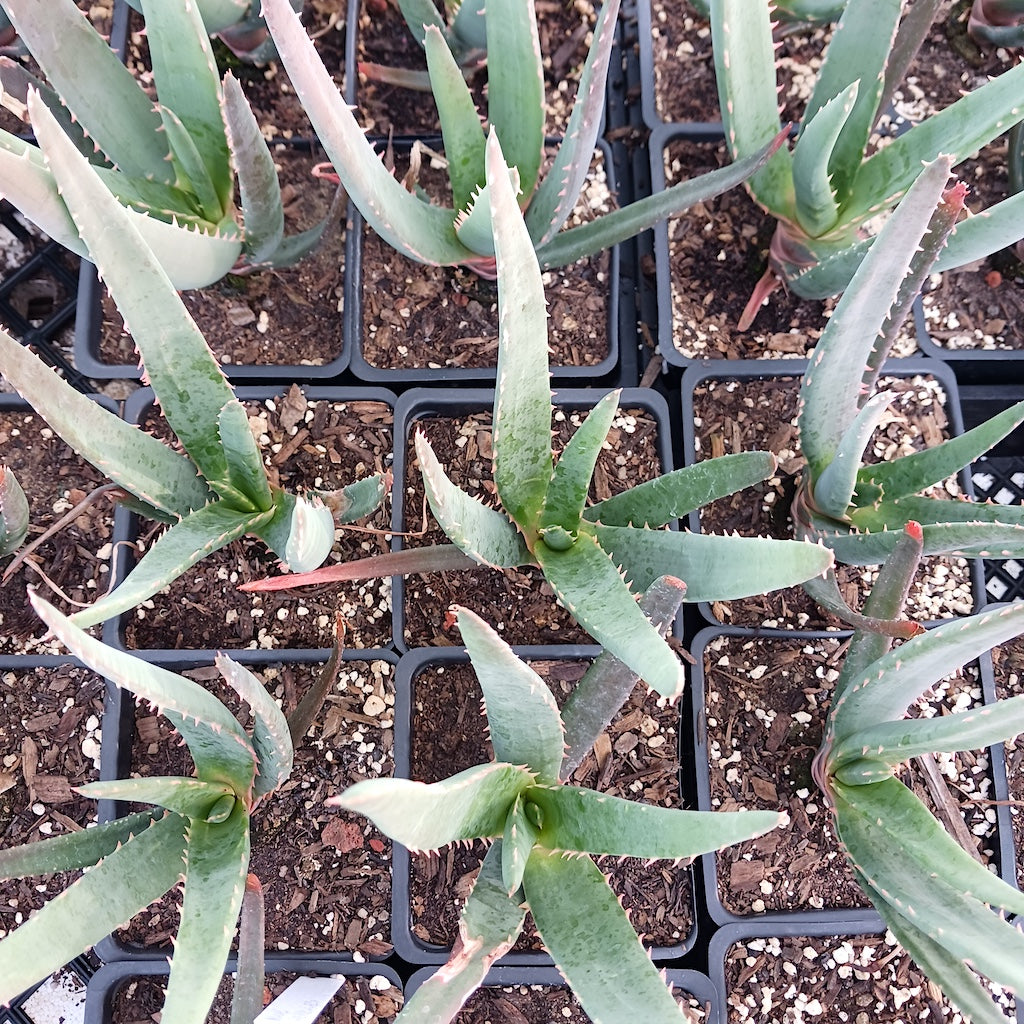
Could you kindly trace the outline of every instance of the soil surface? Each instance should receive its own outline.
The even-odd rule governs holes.
[[[849,908],[870,905],[855,881],[836,838],[831,814],[811,777],[811,762],[822,741],[825,715],[846,648],[841,641],[717,637],[704,652],[705,690],[712,809],[720,810],[754,809],[789,810],[793,825],[729,847],[716,855],[720,899],[727,910],[742,916],[774,911]],[[994,809],[984,803],[993,796],[989,758],[986,750],[953,755],[934,755],[942,785],[929,780],[916,761],[899,776],[946,825],[959,826],[958,839],[969,843],[970,852],[987,864],[996,858],[996,823]],[[932,717],[977,706],[982,697],[976,665],[940,683],[912,708],[911,717]]]
[[[711,503],[701,511],[701,529],[713,533],[737,532],[746,536],[792,537],[789,506],[805,461],[798,448],[796,421],[799,386],[798,378],[770,378],[765,380],[701,382],[694,391],[694,413],[698,460],[741,451],[769,450],[779,458],[779,470],[764,483]],[[866,448],[865,462],[875,463],[933,446],[948,436],[948,421],[942,405],[944,398],[941,387],[931,378],[882,378],[877,389],[894,391],[896,399]],[[731,625],[810,629],[841,628],[842,623],[820,610],[799,586],[736,601],[714,603],[711,609],[718,620]],[[974,601],[967,560],[934,556],[923,559],[907,605],[908,616],[925,621],[971,613]],[[843,596],[855,609],[860,607],[876,574],[874,570],[838,565],[836,571]],[[949,497],[960,493],[955,481],[948,481],[936,496]]]
[[[678,708],[648,696],[645,687],[638,687],[596,746],[601,754],[590,752],[570,780],[572,784],[660,806],[679,807]],[[425,782],[437,782],[466,769],[494,759],[483,716],[475,712],[482,704],[482,693],[471,665],[462,663],[428,667],[414,679],[412,742],[410,777]],[[628,858],[603,865],[633,924],[648,945],[670,946],[684,944],[693,925],[693,899],[688,871],[669,862],[648,863]],[[458,936],[458,918],[487,848],[480,840],[467,847],[447,846],[437,854],[412,859],[410,886],[413,933],[423,941],[450,947]],[[581,663],[534,662],[530,665],[545,681],[561,705],[588,666]],[[542,948],[529,919],[515,950]]]
[[[382,975],[350,977],[324,1009],[310,1024],[390,1024],[396,1017],[404,1002],[403,992]],[[165,993],[165,982],[161,979],[143,976],[127,982],[115,995],[112,1013],[112,1024],[155,1024],[159,1021]],[[231,978],[224,978],[208,1017],[211,1024],[228,1024],[233,984]],[[289,972],[275,972],[267,975],[264,993],[264,1005],[280,996],[299,975]]]
[[[124,616],[125,641],[131,648],[323,648],[332,646],[335,611],[344,615],[347,628],[346,644],[352,648],[387,647],[391,639],[390,580],[328,585],[295,592],[240,593],[235,585],[278,573],[278,560],[259,540],[247,537],[207,556],[164,591]],[[334,489],[388,468],[391,454],[392,410],[379,402],[348,402],[308,401],[295,385],[281,399],[246,403],[250,424],[260,444],[272,483],[299,492],[306,488]],[[338,562],[388,550],[383,532],[389,525],[388,502],[364,523],[342,528],[330,558]],[[151,523],[143,523],[141,538],[143,548],[154,541],[158,532]],[[155,417],[145,425],[160,436],[168,436],[166,422]]]
[[[795,1019],[846,1021],[858,1024],[903,1024],[907,1021],[927,1020],[963,1024],[965,1018],[949,1004],[935,984],[923,975],[908,954],[887,935],[855,935],[843,937],[775,937],[748,939],[729,948],[725,960],[728,1024],[783,1019],[783,1014],[796,1013]],[[1010,1021],[1013,1013],[1013,998],[1002,993],[993,999]]]
[[[364,778],[386,776],[393,773],[394,697],[391,665],[383,661],[362,662],[346,661],[330,695],[302,744],[297,746],[291,777],[257,809],[252,818],[250,869],[263,884],[266,915],[266,947],[277,951],[357,951],[366,957],[381,957],[390,953],[391,843],[362,816],[326,808],[325,800]],[[132,773],[144,776],[170,775],[191,776],[194,770],[192,760],[168,721],[141,707],[136,710]],[[175,891],[140,913],[121,933],[123,940],[145,946],[166,945],[178,928],[180,895]],[[287,714],[293,710],[321,671],[321,664],[260,667],[258,674]],[[214,692],[235,711],[241,704],[213,667],[184,672]],[[237,715],[247,725],[248,712]]]
[[[485,568],[439,574],[410,574],[405,581],[405,641],[411,646],[448,646],[460,644],[456,628],[448,623],[447,614],[452,604],[461,604],[478,613],[512,644],[593,642],[556,603],[551,589],[537,568],[496,570]],[[417,420],[410,428],[423,430],[450,479],[463,489],[495,506],[497,502],[491,471],[492,450],[491,415],[489,411],[457,419],[431,417]],[[656,443],[657,424],[650,413],[638,409],[620,411],[613,423],[606,446],[599,457],[590,496],[592,501],[601,500],[660,474],[661,466]],[[404,502],[405,529],[418,534],[404,539],[403,546],[411,548],[448,542],[427,509],[427,531],[419,535],[424,499],[422,477],[410,437],[406,437],[407,454]],[[561,449],[582,420],[582,414],[558,411],[554,416],[555,448]]]
[[[0,847],[7,849],[76,831],[95,820],[96,802],[74,793],[72,788],[98,779],[104,683],[101,677],[85,669],[68,664],[53,668],[34,668],[0,673]],[[80,871],[0,881],[0,936],[8,933],[75,880]]]
[[[0,586],[0,654],[39,653],[65,653],[61,643],[46,637],[47,629],[29,605],[27,591],[31,586],[67,615],[102,596],[109,584],[109,564],[113,534],[113,511],[107,496],[101,495],[41,545]],[[81,458],[34,413],[0,410],[0,462],[14,473],[28,499],[31,517],[27,543],[33,542],[83,502],[106,478]],[[10,556],[2,561],[5,571],[11,562]]]

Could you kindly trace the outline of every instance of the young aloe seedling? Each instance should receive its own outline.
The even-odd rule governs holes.
[[[555,701],[542,680],[477,616],[461,608],[457,621],[481,685],[495,759],[433,785],[401,779],[363,781],[328,802],[366,815],[389,836],[416,852],[471,839],[494,839],[461,916],[457,945],[449,962],[419,989],[398,1017],[402,1024],[447,1024],[482,981],[490,965],[512,947],[530,910],[542,940],[592,1020],[606,1024],[648,1022],[677,1024],[685,1020],[592,856],[631,856],[674,859],[687,858],[762,834],[786,820],[775,812],[690,812],[642,804],[559,783],[564,747],[563,725]]]
[[[252,709],[253,731],[249,736],[222,703],[193,681],[101,644],[34,594],[32,604],[53,632],[90,668],[156,706],[177,728],[195,763],[195,777],[149,777],[90,783],[76,790],[88,797],[155,804],[155,808],[65,835],[0,851],[0,878],[16,878],[88,867],[85,874],[0,942],[0,1005],[6,1003],[120,926],[180,883],[184,895],[163,1013],[163,1024],[203,1024],[218,988],[240,912],[248,872],[250,816],[257,806],[284,783],[291,771],[293,750],[287,721],[259,679],[242,666],[221,655],[216,664],[226,681]]]
[[[19,548],[25,540],[30,522],[30,511],[27,499],[12,470],[0,463],[0,557],[10,554]]]
[[[327,222],[285,239],[283,207],[274,160],[236,79],[228,73],[221,83],[202,18],[192,3],[142,2],[159,104],[155,104],[71,0],[4,0],[19,34],[50,80],[46,87],[14,62],[0,58],[0,84],[6,104],[20,114],[27,106],[29,91],[35,90],[109,189],[126,208],[178,289],[202,287],[220,279],[240,261],[243,267],[281,266],[297,260],[318,242]],[[58,180],[70,164],[61,149],[46,146],[42,149],[0,130],[0,170],[4,196],[51,237],[86,259],[90,252],[61,196]],[[236,173],[241,200],[241,220],[235,206]]]
[[[964,190],[960,184],[946,191],[950,160],[945,157],[924,168],[871,247],[828,322],[802,382],[798,421],[801,447],[808,462],[791,509],[797,536],[824,542],[841,562],[857,565],[880,564],[895,545],[905,523],[912,519],[922,524],[925,554],[1018,557],[1024,553],[1024,508],[928,496],[922,492],[942,482],[979,457],[1024,420],[1024,402],[1015,405],[968,432],[922,451],[876,465],[862,465],[863,453],[892,396],[885,392],[875,394],[876,381],[905,315],[962,210]],[[826,579],[804,585],[820,602],[856,624],[839,604],[838,592]]]
[[[258,536],[289,565],[310,569],[322,563],[333,545],[335,522],[346,523],[370,513],[383,499],[389,483],[388,475],[368,477],[337,492],[314,493],[308,499],[271,485],[245,413],[200,332],[126,210],[105,188],[91,165],[74,148],[39,97],[31,93],[29,103],[41,143],[60,158],[53,163],[61,194],[136,340],[148,379],[167,420],[185,449],[184,455],[109,413],[64,383],[34,354],[0,330],[0,372],[67,443],[123,489],[133,510],[171,524],[118,589],[75,616],[77,625],[92,625],[126,610],[156,593],[209,553],[247,534]]]
[[[899,766],[912,757],[969,750],[1005,741],[1024,731],[1024,696],[1008,699],[979,709],[930,718],[906,718],[909,706],[943,677],[995,646],[1024,632],[1024,606],[1016,605],[953,622],[917,636],[891,650],[891,639],[876,632],[855,632],[838,679],[814,773],[834,816],[837,832],[858,881],[894,935],[928,975],[974,1024],[1006,1024],[975,972],[1018,994],[1024,991],[1024,936],[992,910],[1024,914],[1024,896],[974,859],[946,831],[912,791],[894,776]],[[865,614],[878,619],[893,619],[901,615],[906,594],[921,555],[923,536],[920,526],[912,521],[901,534],[866,603]]]
[[[614,390],[599,401],[555,462],[551,444],[551,403],[543,282],[530,237],[519,209],[495,133],[488,142],[488,179],[497,255],[499,310],[499,350],[493,418],[494,478],[502,512],[463,492],[449,480],[425,436],[417,433],[415,445],[431,510],[455,548],[426,548],[327,568],[321,573],[250,584],[245,590],[274,589],[333,579],[485,564],[497,568],[538,565],[562,605],[599,642],[665,696],[677,696],[683,687],[682,667],[669,646],[638,607],[634,596],[666,573],[685,582],[688,601],[721,600],[787,586],[822,574],[833,564],[830,553],[819,545],[769,539],[691,534],[657,529],[710,501],[765,478],[775,470],[774,456],[761,452],[735,454],[670,473],[588,507],[587,496],[597,457],[612,424],[620,394]],[[461,556],[445,564],[444,551]]]
[[[803,298],[823,298],[843,291],[873,240],[863,232],[867,221],[894,206],[920,174],[923,165],[949,153],[958,164],[1024,117],[1020,102],[1024,67],[1013,68],[867,155],[870,137],[930,25],[938,0],[915,3],[901,23],[902,0],[880,0],[876,3],[847,3],[828,46],[792,150],[781,150],[747,181],[752,196],[778,222],[769,255],[769,267],[741,317],[740,329],[748,327],[766,296],[780,283]],[[711,22],[721,108],[731,154],[737,160],[759,151],[780,130],[769,0],[710,0]],[[1024,237],[1024,198],[1017,195],[959,223],[935,270],[955,268],[1005,247]]]
[[[783,138],[766,140],[756,155],[563,232],[587,178],[603,108],[609,59],[620,0],[603,3],[564,138],[547,174],[540,180],[544,143],[544,105],[542,65],[533,0],[488,0],[484,16],[488,58],[488,122],[498,135],[514,171],[533,246],[543,267],[563,266],[603,250],[739,183],[766,159]],[[287,0],[264,0],[264,15],[293,85],[349,197],[375,232],[404,256],[426,264],[469,267],[483,276],[494,277],[494,252],[485,173],[485,134],[457,60],[434,18],[423,29],[430,83],[440,117],[454,208],[440,207],[405,189],[383,163],[337,89]]]

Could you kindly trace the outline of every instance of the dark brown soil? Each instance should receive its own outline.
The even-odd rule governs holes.
[[[600,744],[600,761],[592,751],[572,776],[571,783],[622,797],[662,806],[679,807],[678,708],[652,700],[640,686],[613,721]],[[434,783],[494,757],[479,709],[483,698],[472,666],[462,663],[426,668],[414,681],[412,740],[410,778]],[[676,945],[684,943],[693,924],[693,901],[688,872],[668,862],[647,863],[631,858],[605,866],[615,892],[620,895],[635,928],[649,945]],[[458,936],[458,919],[487,847],[481,840],[469,847],[445,847],[438,854],[413,858],[410,882],[413,932],[423,941],[450,947]],[[564,702],[587,667],[583,663],[533,662],[531,666],[546,682],[560,704]],[[516,950],[542,948],[529,921]]]
[[[478,613],[512,644],[592,642],[563,609],[556,606],[552,592],[538,569],[526,567],[499,571],[484,568],[440,574],[409,574],[405,586],[405,641],[411,646],[458,646],[458,633],[446,618],[452,604],[461,604]],[[450,479],[468,492],[497,505],[491,473],[491,414],[481,412],[464,419],[426,418],[416,421],[410,428],[423,430]],[[650,414],[638,409],[619,414],[609,434],[609,444],[599,457],[591,498],[597,501],[661,474],[656,442],[656,423]],[[424,501],[422,480],[411,437],[406,439],[407,453],[405,488],[405,530],[419,531]],[[427,532],[404,540],[406,548],[448,542],[427,510]],[[559,450],[582,419],[580,414],[556,415],[554,444]]]
[[[704,655],[712,808],[718,810],[756,809],[789,810],[793,825],[725,849],[716,855],[720,899],[727,910],[742,915],[779,911],[868,907],[836,839],[832,817],[811,777],[811,763],[822,739],[825,715],[846,648],[837,641],[719,637],[710,644]],[[995,814],[983,801],[993,793],[988,756],[984,751],[936,757],[946,785],[933,793],[916,761],[901,777],[935,814],[937,792],[941,800],[940,821],[946,811],[966,821],[975,855],[987,863],[995,857]],[[910,714],[931,716],[964,709],[981,701],[980,685],[976,666],[938,686]]]
[[[548,114],[546,134],[557,135],[564,131],[590,39],[590,31],[595,21],[594,4],[587,0],[564,2],[557,0],[538,0],[535,4],[541,53],[543,57]],[[383,136],[439,134],[440,126],[431,94],[401,88],[373,80],[360,73],[356,115],[370,132]],[[395,4],[382,0],[363,0],[359,16],[358,61],[406,69],[426,70],[424,51],[415,41]],[[485,90],[486,70],[475,75],[472,84],[478,110],[484,115],[487,109]]]
[[[366,777],[388,776],[393,773],[394,699],[391,665],[383,661],[344,663],[341,676],[305,740],[296,750],[292,776],[255,811],[252,820],[250,869],[263,884],[266,913],[266,945],[269,950],[358,951],[365,956],[380,957],[390,952],[391,843],[362,816],[326,808],[325,800]],[[140,707],[136,713],[136,735],[133,747],[133,772],[142,775],[192,775],[194,764],[168,721]],[[146,946],[165,945],[177,931],[180,896],[174,892],[138,915],[122,933],[125,940]],[[286,712],[292,711],[320,672],[321,665],[282,665],[261,668],[259,674]],[[185,672],[209,688],[234,709],[240,704],[213,667]]]
[[[1016,855],[1016,874],[1019,886],[1024,880],[1024,736],[1019,736],[1004,745],[1006,764],[1006,772],[1010,802],[1010,816]],[[997,698],[1003,699],[1024,694],[1024,640],[1018,639],[993,648],[991,654],[995,676]]]
[[[746,536],[792,537],[789,507],[804,460],[799,450],[796,422],[799,383],[797,377],[747,381],[705,381],[694,392],[694,412],[699,459],[742,451],[770,450],[779,458],[779,471],[766,482],[710,504],[701,512],[702,530],[715,533],[736,532]],[[878,390],[893,390],[897,395],[892,418],[881,424],[865,454],[865,462],[876,462],[935,445],[948,435],[948,424],[936,383],[927,378],[882,378]],[[822,613],[800,587],[730,602],[715,602],[711,608],[719,620],[732,625],[819,629],[840,627],[836,619]],[[908,603],[908,615],[925,621],[969,613],[974,609],[967,560],[935,556],[923,560]],[[858,609],[874,577],[874,570],[839,566],[836,573],[845,599]]]
[[[310,1024],[387,1024],[395,1019],[404,1002],[403,993],[382,976],[355,976],[347,979],[337,994]],[[143,976],[127,982],[115,995],[111,1024],[152,1024],[159,1021],[165,993],[165,983],[161,978]],[[229,1021],[233,981],[226,977],[221,985],[208,1017],[209,1024],[225,1024]],[[299,975],[289,972],[275,972],[267,976],[264,994],[265,1005],[279,996]]]
[[[387,647],[391,638],[389,580],[257,594],[242,594],[235,585],[277,573],[278,560],[256,539],[242,539],[208,556],[163,592],[125,616],[126,643],[132,648],[189,648],[194,649],[299,647],[320,648],[332,646],[335,611],[343,613],[348,628],[346,643],[350,648]],[[251,425],[258,435],[273,483],[298,491],[308,487],[334,489],[386,468],[390,464],[392,416],[390,408],[378,402],[308,402],[295,386],[282,401],[247,404]],[[330,558],[341,561],[388,550],[383,533],[345,527]],[[389,527],[388,502],[363,525],[382,532]],[[142,537],[146,545],[155,537],[152,524],[144,524]],[[166,435],[166,424],[161,420],[146,425]]]
[[[79,830],[95,819],[96,802],[72,792],[72,788],[99,779],[100,721],[103,710],[104,681],[96,674],[70,664],[52,668],[38,668],[0,673],[0,846],[6,849]],[[77,878],[80,872],[64,872],[50,875],[0,881],[0,935],[7,934]]]
[[[28,604],[27,588],[32,586],[67,615],[99,598],[108,587],[113,520],[110,502],[102,496],[32,553],[29,560],[39,571],[24,563],[0,586],[0,653],[64,653],[62,646],[54,640],[44,640],[47,630]],[[29,500],[31,519],[27,542],[34,541],[106,480],[100,472],[83,460],[48,427],[42,418],[30,412],[0,411],[0,461],[13,471]],[[62,593],[55,593],[39,573],[45,574]],[[12,559],[3,559],[4,570]]]
[[[367,227],[363,227],[361,352],[370,365],[384,369],[439,367],[494,367],[497,360],[497,284],[464,269],[418,265],[396,252]],[[550,357],[552,366],[585,366],[599,364],[609,353],[610,258],[606,252],[545,273]],[[606,187],[603,159],[596,153],[587,184],[567,226],[595,219],[615,204]],[[429,156],[424,155],[417,180],[438,203],[451,207],[452,199],[445,171],[431,168]],[[394,153],[395,173],[404,177],[409,165],[407,153]]]
[[[749,939],[730,947],[725,958],[728,1024],[778,1019],[795,1009],[801,1019],[853,1022],[857,1024],[900,1024],[913,1020],[960,1022],[962,1018],[901,948],[882,935],[853,935],[840,937],[774,937]],[[994,999],[1010,1021],[1013,1013],[1013,997],[1004,994]]]

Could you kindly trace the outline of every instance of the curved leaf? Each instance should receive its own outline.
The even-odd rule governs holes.
[[[429,784],[401,779],[371,779],[360,782],[327,801],[329,805],[341,807],[365,815],[387,835],[412,851],[436,849],[459,840],[502,836],[505,820],[518,794],[534,784],[534,776],[526,769],[510,764],[492,762],[468,769],[441,782]]]
[[[957,268],[990,255],[1014,244],[1024,236],[1024,192],[1009,197],[959,221],[950,235],[946,247],[936,260],[932,270],[937,273]]]
[[[229,785],[222,783],[207,782],[194,778],[167,776],[151,776],[93,782],[77,787],[77,791],[94,800],[110,799],[153,804],[170,810],[188,819],[202,821],[206,820],[214,806],[226,796],[231,797],[236,796]]]
[[[505,893],[510,899],[520,889],[525,868],[538,837],[538,828],[526,811],[527,801],[525,794],[519,794],[516,799],[506,819],[504,833],[499,845],[501,850],[501,870]],[[535,812],[536,808],[530,800],[531,811]]]
[[[222,480],[207,480],[210,484],[223,498],[231,500],[236,508],[243,512],[266,511],[272,507],[273,499],[261,453],[253,436],[245,409],[237,399],[232,398],[219,411],[216,423],[224,458],[225,476]]]

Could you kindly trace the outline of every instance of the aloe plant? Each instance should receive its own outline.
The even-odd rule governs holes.
[[[974,971],[1018,994],[1024,991],[1024,936],[993,910],[1024,914],[1024,896],[978,862],[953,839],[914,794],[895,776],[899,766],[912,757],[974,749],[1007,740],[1024,731],[1024,696],[980,708],[933,718],[906,718],[910,705],[947,674],[997,645],[1024,632],[1024,606],[1016,605],[949,623],[912,638],[893,650],[891,638],[875,632],[855,632],[836,686],[822,744],[814,765],[814,777],[828,800],[839,838],[858,881],[896,938],[944,993],[975,1024],[1004,1024],[1005,1020]],[[880,620],[901,616],[907,590],[919,562],[924,538],[919,524],[908,522],[865,603],[865,614]]]
[[[4,0],[20,36],[47,75],[47,87],[14,62],[0,58],[0,79],[5,104],[23,114],[30,91],[36,91],[112,193],[119,198],[179,289],[202,287],[220,279],[237,264],[243,267],[282,266],[295,261],[318,242],[327,221],[296,236],[285,237],[282,199],[273,158],[236,79],[230,73],[220,80],[201,17],[193,4],[143,1],[158,101],[156,105],[71,0],[43,4],[29,0]],[[0,132],[0,173],[6,198],[51,237],[86,259],[90,253],[58,189],[59,174],[70,164],[60,149],[39,148],[7,132]],[[235,205],[236,172],[241,201],[241,219]]]
[[[0,464],[0,557],[10,554],[21,546],[25,539],[30,522],[30,510],[26,496],[13,471],[7,466]]]
[[[773,20],[778,24],[816,24],[833,22],[839,18],[846,5],[846,0],[779,0],[773,7]],[[704,18],[709,18],[711,0],[691,0],[694,7]]]
[[[587,508],[587,496],[596,461],[617,409],[619,391],[611,391],[598,402],[555,462],[551,446],[551,403],[543,283],[529,233],[520,211],[496,135],[492,130],[488,145],[488,188],[495,231],[499,310],[498,366],[493,418],[494,478],[502,512],[459,490],[448,478],[423,433],[416,434],[415,445],[431,510],[452,544],[359,560],[316,572],[247,584],[245,590],[281,589],[309,583],[445,568],[539,566],[559,601],[594,638],[665,696],[677,696],[683,687],[683,670],[675,654],[637,605],[633,592],[646,590],[660,576],[671,575],[685,582],[688,601],[718,600],[764,592],[822,575],[832,564],[831,554],[821,546],[792,541],[693,534],[657,529],[709,501],[766,478],[774,471],[775,459],[769,452],[740,453],[669,473]]]
[[[801,446],[807,462],[791,509],[797,536],[826,543],[840,562],[856,565],[881,564],[895,545],[905,523],[912,519],[922,524],[925,554],[1011,557],[1024,555],[1024,509],[927,495],[923,493],[977,459],[1024,420],[1024,402],[1018,403],[972,430],[922,451],[876,465],[862,465],[864,450],[893,395],[875,390],[888,351],[912,302],[961,212],[965,190],[962,184],[946,189],[951,160],[945,157],[926,166],[878,236],[830,318],[802,381],[798,423]],[[832,579],[810,581],[804,587],[822,603],[856,625],[840,601]]]
[[[586,181],[604,104],[605,84],[620,0],[608,0],[601,8],[563,141],[543,181],[540,176],[544,144],[544,105],[542,65],[533,0],[489,0],[485,14],[488,55],[488,123],[496,131],[512,166],[534,248],[543,268],[561,266],[601,251],[735,185],[762,163],[782,139],[768,140],[761,153],[562,232]],[[264,15],[291,81],[349,197],[372,228],[385,242],[410,259],[430,265],[468,267],[482,276],[494,277],[494,245],[486,196],[485,133],[458,64],[438,24],[432,20],[423,31],[430,80],[441,123],[454,208],[439,207],[406,190],[386,168],[341,95],[286,0],[264,0]]]
[[[170,890],[182,885],[181,913],[162,1018],[165,1024],[203,1024],[220,982],[242,904],[248,871],[250,816],[259,804],[283,784],[291,772],[293,750],[286,719],[257,677],[225,656],[218,657],[217,666],[224,678],[253,711],[253,731],[248,735],[221,702],[195,682],[111,648],[90,637],[35,594],[30,594],[34,607],[53,632],[90,668],[156,706],[176,727],[195,761],[195,777],[148,777],[90,783],[75,790],[88,797],[146,803],[156,806],[94,827],[0,851],[0,878],[16,878],[81,868],[90,870],[0,942],[0,1004],[6,1003],[78,955]]]
[[[828,45],[793,148],[781,150],[747,181],[751,196],[778,221],[769,254],[769,266],[741,317],[741,330],[749,326],[765,298],[780,283],[803,298],[823,298],[843,291],[873,241],[867,223],[894,206],[917,178],[923,165],[946,153],[958,163],[1021,120],[1020,96],[1024,67],[1013,68],[866,155],[870,137],[931,22],[938,0],[913,5],[901,22],[902,0],[847,4]],[[759,151],[780,130],[769,0],[710,0],[711,26],[721,107],[729,148],[735,160]],[[936,271],[957,267],[1005,247],[1024,237],[1024,198],[1015,195],[960,223],[935,267]]]
[[[523,927],[526,911],[531,911],[542,940],[593,1022],[681,1022],[687,1019],[656,970],[617,899],[592,857],[601,855],[675,859],[691,857],[765,833],[786,819],[776,812],[692,812],[642,804],[559,783],[564,751],[563,723],[554,699],[542,680],[476,615],[460,608],[457,621],[481,685],[495,760],[431,785],[407,780],[365,780],[328,802],[368,816],[384,833],[413,850],[434,850],[446,844],[480,838],[493,840],[461,916],[458,941],[450,960],[412,996],[399,1016],[401,1024],[446,1024],[482,981],[490,965],[511,948]]]
[[[150,383],[166,419],[184,448],[184,454],[127,424],[71,388],[16,340],[0,330],[0,372],[66,442],[122,488],[128,506],[148,517],[171,524],[117,589],[74,616],[78,625],[94,624],[124,611],[153,595],[206,555],[247,534],[259,537],[290,566],[310,569],[322,563],[333,546],[335,523],[346,523],[369,513],[381,503],[390,481],[388,475],[375,475],[337,491],[295,495],[271,484],[246,415],[204,339],[130,215],[108,191],[90,163],[79,154],[38,96],[30,93],[29,104],[41,143],[58,158],[52,161],[61,194],[135,339]]]
[[[409,30],[421,47],[426,48],[426,26],[434,26],[441,34],[463,76],[470,77],[485,66],[487,53],[486,18],[482,4],[460,0],[445,0],[441,10],[430,0],[397,0],[398,6]],[[358,71],[369,78],[401,87],[429,92],[432,87],[430,75],[425,71],[380,65],[372,62],[359,62]]]

